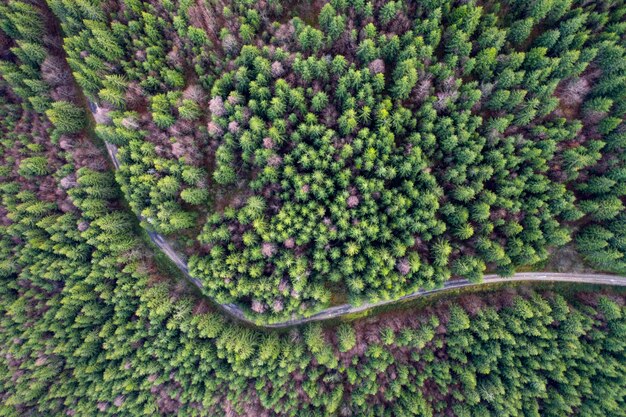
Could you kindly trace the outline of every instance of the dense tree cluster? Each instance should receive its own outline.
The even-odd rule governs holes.
[[[81,2],[67,1],[49,1],[50,7],[60,19],[67,38],[65,42],[68,59],[78,83],[89,98],[102,106],[96,116],[98,136],[120,147],[119,159],[123,165],[117,177],[133,210],[144,217],[148,226],[166,234],[194,228],[199,212],[206,210],[209,198],[205,166],[208,159],[208,138],[201,105],[206,97],[206,90],[214,78],[206,69],[216,67],[217,57],[211,47],[213,34],[189,25],[189,19],[202,23],[207,29],[215,26],[199,17],[190,1],[183,5],[134,2],[125,3],[97,2],[88,6]],[[114,14],[116,21],[112,26],[107,18]]]
[[[41,75],[46,66],[42,63],[29,67],[21,53],[21,30],[10,32],[25,9],[34,29],[51,16],[44,2],[24,3],[13,0],[0,9],[0,264],[0,416],[137,416],[152,415],[207,416],[438,416],[543,415],[626,416],[626,299],[623,294],[590,292],[566,297],[547,292],[537,293],[526,289],[496,293],[487,297],[467,296],[421,311],[411,310],[328,327],[317,325],[282,332],[260,331],[226,319],[210,307],[204,299],[169,277],[140,237],[134,215],[125,209],[117,181],[86,129],[84,103],[71,77],[46,79]],[[257,229],[269,207],[265,199],[251,194],[232,220]],[[70,74],[60,52],[60,37],[52,36],[42,44],[45,59],[56,61],[60,74]],[[37,79],[44,80],[50,99],[39,107],[24,86]],[[102,10],[81,2],[82,9],[67,14],[64,31],[83,24],[69,18],[83,12],[97,18]],[[359,210],[374,203],[361,192],[345,196],[347,210]],[[194,186],[201,182],[203,173],[183,165],[179,180]],[[393,23],[403,3],[391,2],[382,7],[380,19]],[[599,223],[616,234],[604,238],[619,248],[619,213],[608,223]],[[319,140],[311,126],[301,122],[304,154],[311,151],[308,140]],[[278,249],[270,242],[259,242],[262,257],[278,257]],[[395,268],[401,274],[414,272],[415,262],[410,256]],[[599,166],[579,174],[601,179],[610,175]],[[444,175],[424,166],[423,181]],[[597,203],[593,189],[584,188],[588,206]],[[236,54],[237,37],[231,37],[229,53]],[[436,246],[450,258],[456,248]],[[304,37],[315,47],[317,36],[313,31]],[[177,177],[158,185],[170,191]],[[398,156],[380,144],[379,152]],[[74,92],[64,97],[54,96],[58,91]],[[188,35],[205,42],[200,32]],[[105,33],[94,42],[107,42]]]
[[[230,322],[208,308],[204,301],[160,274],[148,252],[134,233],[132,215],[118,209],[115,183],[110,173],[81,168],[76,172],[76,182],[68,191],[74,208],[64,212],[61,199],[43,203],[35,196],[45,185],[41,176],[24,175],[3,156],[20,142],[14,133],[19,117],[19,106],[7,105],[0,112],[8,121],[3,124],[0,249],[1,253],[0,328],[0,411],[6,416],[39,415],[108,415],[351,416],[440,416],[452,412],[459,416],[510,415],[591,415],[624,416],[626,380],[626,310],[624,296],[589,294],[569,302],[559,295],[508,292],[482,299],[473,295],[419,314],[413,311],[327,328],[315,325],[286,333],[262,332]],[[27,159],[38,154],[27,147],[23,152]]]
[[[604,145],[601,160],[586,172],[585,180],[578,183],[576,188],[581,202],[581,208],[588,213],[589,223],[579,233],[576,240],[578,249],[592,265],[599,269],[626,274],[626,230],[624,204],[626,192],[626,126],[624,122],[626,111],[626,51],[624,47],[624,12],[621,13],[622,24],[611,25],[604,37],[597,64],[601,71],[594,84],[585,88],[591,87],[589,95],[590,100],[581,110],[585,117],[592,122],[586,134],[593,137],[600,137]],[[612,42],[621,39],[619,46]]]
[[[506,293],[483,300],[473,296],[419,315],[413,312],[328,328],[317,325],[283,334],[262,332],[237,325],[210,311],[202,300],[160,277],[141,242],[133,234],[131,216],[100,197],[116,187],[110,174],[82,168],[69,194],[79,211],[63,213],[54,202],[44,207],[15,181],[2,184],[1,275],[0,411],[5,415],[113,415],[346,416],[437,416],[452,413],[461,416],[510,415],[587,415],[624,416],[626,380],[626,310],[623,296],[599,297],[590,294],[569,304],[562,296]]]
[[[276,1],[188,2],[96,2],[88,6],[77,0],[50,0],[51,8],[62,23],[69,63],[86,94],[99,104],[97,132],[101,138],[118,146],[121,165],[117,178],[133,210],[155,231],[178,237],[179,249],[190,255],[190,272],[203,282],[206,293],[220,302],[234,302],[249,307],[253,313],[283,317],[295,313],[309,313],[331,302],[332,291],[345,292],[351,301],[386,299],[440,284],[455,275],[478,281],[486,270],[509,276],[518,267],[546,261],[552,248],[568,243],[575,232],[581,251],[590,262],[603,270],[623,271],[624,248],[621,242],[623,202],[624,64],[624,1],[586,3],[566,0],[498,3],[436,1],[321,1],[297,6]]]

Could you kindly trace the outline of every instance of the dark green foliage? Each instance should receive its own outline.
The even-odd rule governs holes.
[[[47,47],[44,43],[44,38],[47,34],[43,18],[37,7],[21,1],[10,1],[0,4],[0,57],[0,74],[8,83],[11,87],[12,91],[23,99],[25,104],[40,112],[45,111],[50,103],[49,92],[52,86],[42,80],[41,68],[48,55]],[[8,40],[14,41],[13,46]]]
[[[579,233],[576,240],[577,246],[582,255],[596,268],[600,270],[615,272],[624,275],[626,274],[626,215],[622,212],[619,216],[612,218],[601,225],[596,224],[587,226]]]
[[[601,135],[604,146],[602,158],[588,170],[586,181],[577,185],[581,201],[580,208],[588,214],[590,222],[582,227],[577,236],[576,242],[579,250],[592,266],[599,269],[626,275],[626,230],[624,200],[626,193],[626,141],[624,141],[624,110],[623,103],[626,86],[626,78],[618,76],[626,70],[626,51],[622,29],[621,44],[607,41],[600,43],[597,62],[602,72],[590,93],[591,99],[585,103],[583,111],[588,119],[597,126],[597,135]],[[608,36],[620,33],[619,24],[624,12],[608,17],[611,21],[607,26]]]

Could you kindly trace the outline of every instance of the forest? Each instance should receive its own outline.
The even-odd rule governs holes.
[[[0,416],[412,416],[626,416],[626,292],[614,288],[522,286],[441,298],[425,307],[406,307],[366,317],[313,324],[277,331],[244,324],[216,309],[216,304],[235,304],[263,323],[316,312],[342,297],[351,303],[392,299],[462,277],[478,283],[486,272],[504,276],[548,264],[558,247],[573,247],[589,269],[626,275],[626,123],[626,3],[622,1],[534,0],[530,1],[374,0],[289,1],[209,0],[0,0]],[[147,238],[146,230],[163,235],[188,261],[191,276],[202,282],[201,291],[185,280]],[[116,145],[118,170],[107,154],[106,145]]]
[[[342,299],[354,304],[394,299],[422,288],[431,289],[459,276],[478,282],[486,272],[508,277],[521,269],[542,268],[556,248],[571,245],[594,269],[626,274],[624,200],[626,173],[624,164],[625,110],[624,2],[620,1],[585,2],[554,0],[484,2],[331,0],[294,4],[277,1],[100,1],[50,0],[46,6],[60,25],[64,53],[77,87],[97,106],[95,132],[99,139],[116,146],[120,168],[115,175],[126,201],[145,227],[166,237],[187,261],[191,275],[201,281],[203,293],[222,304],[234,303],[264,322],[313,313]],[[3,66],[4,77],[32,107],[41,110],[54,99],[50,117],[58,132],[80,128],[83,115],[72,112],[70,99],[42,96],[42,80],[33,80],[20,65],[40,64],[46,78],[63,78],[67,66],[48,58],[17,28],[24,22],[8,21],[4,30],[18,45]]]

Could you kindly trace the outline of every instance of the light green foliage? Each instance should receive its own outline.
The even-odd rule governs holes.
[[[207,190],[198,188],[187,188],[181,192],[181,198],[186,202],[190,204],[196,205],[200,205],[206,202],[208,198],[209,194]]]
[[[355,332],[353,328],[350,324],[342,324],[337,329],[337,335],[339,350],[342,352],[346,352],[350,350],[355,346],[356,342],[356,337]]]
[[[27,177],[34,176],[42,176],[50,174],[50,169],[48,161],[45,157],[32,157],[24,159],[20,162],[19,171],[18,169],[19,174]]]
[[[466,330],[470,327],[470,320],[467,314],[464,310],[459,307],[454,307],[450,308],[450,318],[446,329],[450,332],[460,332]]]
[[[85,113],[84,109],[80,108],[69,102],[65,101],[58,101],[53,103],[50,109],[46,111],[46,115],[50,120],[60,134],[65,134],[78,133],[85,127],[86,123]]]

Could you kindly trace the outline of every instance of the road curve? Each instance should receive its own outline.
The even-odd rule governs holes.
[[[350,314],[363,312],[375,308],[413,299],[418,297],[460,288],[477,286],[487,284],[527,281],[538,282],[559,282],[580,283],[615,286],[626,286],[626,277],[603,274],[584,274],[541,272],[527,272],[515,274],[511,277],[505,278],[495,275],[484,275],[482,283],[472,283],[465,279],[456,279],[446,282],[442,287],[429,290],[419,290],[396,299],[364,304],[357,306],[346,304],[330,307],[306,317],[295,317],[291,319],[269,324],[260,324],[247,317],[243,309],[235,304],[220,304],[213,299],[214,304],[224,312],[233,317],[248,324],[263,328],[285,328],[313,322],[329,320]],[[191,276],[185,261],[160,234],[152,231],[147,231],[151,240],[180,270],[190,283],[202,291],[203,285],[200,280]],[[116,170],[119,169],[120,164],[117,158],[117,145],[105,142],[108,154]],[[98,107],[94,103],[89,102],[90,109],[94,117]],[[140,214],[139,220],[145,220]]]

